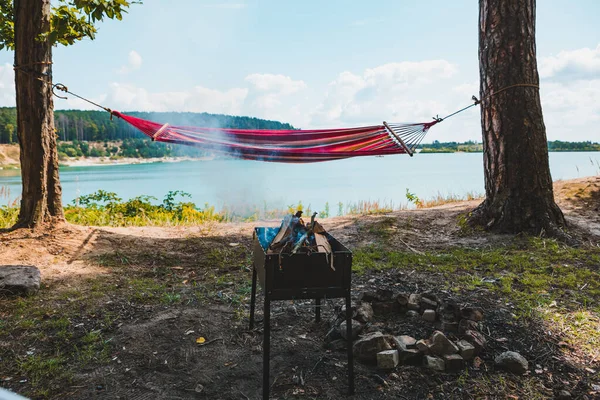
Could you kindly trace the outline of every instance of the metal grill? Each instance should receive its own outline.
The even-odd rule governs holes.
[[[347,337],[351,338],[352,319],[351,302],[351,276],[352,254],[348,249],[332,236],[327,234],[333,253],[329,255],[322,253],[272,253],[268,252],[269,241],[265,238],[273,237],[278,228],[256,227],[254,231],[253,244],[253,272],[250,317],[250,329],[254,329],[254,316],[256,301],[257,280],[264,292],[264,304],[263,371],[263,399],[268,400],[270,384],[269,370],[270,352],[270,306],[272,300],[315,299],[315,313],[316,321],[320,322],[320,304],[322,299],[337,298],[345,298],[346,302]],[[354,393],[353,360],[352,347],[350,342],[347,350],[348,364],[348,381],[350,394]],[[333,264],[329,258],[333,256]]]

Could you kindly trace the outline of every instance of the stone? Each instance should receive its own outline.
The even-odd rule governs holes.
[[[457,372],[461,371],[464,367],[464,359],[458,354],[452,354],[450,355],[446,355],[442,358],[444,359],[446,372]]]
[[[456,333],[458,332],[458,328],[459,324],[457,322],[444,320],[440,324],[440,328],[442,331]]]
[[[364,302],[357,308],[356,312],[356,316],[355,319],[363,323],[366,323],[372,321],[374,316],[374,312],[372,307],[370,303],[366,302]]]
[[[445,369],[445,364],[444,360],[438,357],[426,356],[425,355],[425,359],[424,363],[426,367],[437,371],[443,372]]]
[[[351,326],[351,332],[352,336],[351,339],[352,341],[356,339],[362,331],[363,329],[363,325],[359,322],[355,320],[350,320],[352,321]],[[348,340],[349,340],[347,336],[347,325],[346,321],[342,321],[339,326],[338,329],[340,334],[343,339]]]
[[[369,291],[362,292],[359,296],[359,301],[372,303],[375,302],[383,302],[393,300],[393,291],[386,289],[377,289],[375,292]]]
[[[482,334],[473,330],[469,330],[464,333],[463,338],[465,340],[469,343],[474,346],[475,350],[475,355],[480,354],[485,348],[487,343],[486,340]]]
[[[464,319],[471,320],[477,322],[478,322],[482,321],[484,317],[483,310],[482,308],[478,307],[466,307],[462,309],[461,310],[461,317]]]
[[[359,295],[358,300],[362,302],[368,302],[381,301],[381,300],[378,295],[374,292],[370,291],[366,291],[364,292],[363,292]]]
[[[477,322],[467,319],[461,319],[458,325],[458,331],[460,334],[464,334],[467,330],[477,330],[478,327]]]
[[[409,300],[407,305],[410,310],[414,310],[416,311],[420,310],[420,304],[421,296],[418,294],[412,294],[409,296]]]
[[[495,364],[499,367],[515,374],[521,375],[525,373],[528,369],[528,362],[522,355],[517,352],[511,351],[507,351],[495,357]]]
[[[406,307],[408,303],[409,299],[409,295],[404,293],[400,293],[396,295],[395,301],[402,307]]]
[[[36,293],[39,289],[41,280],[40,270],[34,266],[18,265],[0,265],[0,293],[6,295],[28,295]]]
[[[396,301],[390,300],[389,301],[375,302],[372,303],[372,308],[375,314],[378,315],[383,315],[388,314],[399,311],[400,307],[398,303]]]
[[[424,354],[429,354],[429,348],[430,344],[428,340],[421,339],[416,342],[416,347],[419,351],[420,352]]]
[[[446,337],[443,333],[439,331],[435,331],[432,335],[430,339],[429,351],[435,355],[441,356],[458,353],[458,347]]]
[[[377,356],[377,367],[380,369],[392,369],[396,367],[399,363],[399,355],[397,350],[386,350],[377,353],[376,358]]]
[[[440,301],[439,297],[435,294],[431,292],[425,292],[421,294],[422,299],[423,298],[425,298],[438,304],[440,303]]]
[[[405,315],[409,318],[416,318],[420,317],[420,314],[415,310],[408,310]]]
[[[347,341],[343,339],[337,339],[325,344],[325,348],[329,350],[336,351],[346,350],[348,345],[349,345]]]
[[[333,326],[328,332],[325,336],[325,342],[327,343],[340,339],[342,339],[342,337],[339,330],[339,326]]]
[[[420,310],[423,311],[427,309],[430,309],[434,310],[437,308],[438,304],[437,302],[425,297],[421,297],[420,304]]]
[[[385,335],[380,332],[373,332],[358,339],[353,346],[353,352],[356,358],[365,363],[375,363],[377,360],[377,353],[386,350],[393,350],[389,342],[392,337]]]
[[[427,309],[423,312],[422,316],[423,320],[430,322],[435,322],[436,316],[436,312],[432,309]]]
[[[395,373],[390,373],[388,377],[391,380],[393,380],[397,381],[401,378]]]
[[[389,289],[384,289],[380,288],[376,290],[376,293],[382,301],[390,301],[394,300],[394,293],[393,291]]]
[[[572,398],[572,397],[571,393],[566,390],[561,390],[556,397],[557,400],[568,400]]]
[[[337,313],[337,317],[340,321],[346,319],[346,309],[345,305],[343,306],[342,306],[338,314]],[[356,305],[352,305],[350,310],[351,312],[351,318],[353,319],[357,317],[357,307]]]
[[[460,320],[460,308],[455,300],[449,299],[448,301],[442,302],[440,306],[438,311],[444,320],[449,321],[456,321]]]
[[[419,350],[415,349],[398,349],[399,357],[402,364],[407,365],[421,365],[423,358],[423,353],[419,352]]]
[[[459,349],[459,353],[463,359],[468,360],[472,359],[475,355],[475,347],[467,341],[463,339],[457,342],[457,346]]]
[[[406,335],[399,335],[401,336],[396,336],[395,338],[398,343],[400,343],[403,348],[415,348],[416,343],[416,339],[410,336]]]

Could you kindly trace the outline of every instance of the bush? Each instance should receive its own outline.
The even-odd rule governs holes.
[[[65,153],[67,157],[77,157],[78,155],[78,153],[76,149],[72,147],[66,147],[64,150],[64,155]]]
[[[103,149],[93,148],[92,148],[89,153],[89,156],[92,157],[102,157],[106,155],[106,153]]]

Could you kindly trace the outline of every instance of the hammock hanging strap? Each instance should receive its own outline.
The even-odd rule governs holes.
[[[163,124],[112,111],[112,114],[122,119],[156,141],[195,146],[211,152],[244,159],[277,162],[299,163],[327,161],[360,156],[390,155],[397,154],[412,154],[429,129],[438,122],[403,124],[385,123],[381,125],[353,128],[313,130],[257,130],[214,128],[204,128]]]

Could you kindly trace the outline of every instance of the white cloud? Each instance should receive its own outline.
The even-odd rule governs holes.
[[[105,103],[114,109],[123,110],[148,111],[181,111],[218,113],[239,115],[242,111],[242,106],[249,90],[242,88],[235,88],[223,91],[197,86],[185,91],[178,91],[154,93],[130,84],[114,83],[110,85],[110,90]]]
[[[248,75],[244,80],[250,84],[249,93],[244,109],[245,114],[262,118],[278,120],[295,124],[304,125],[307,120],[306,116],[307,112],[302,111],[306,105],[302,93],[308,87],[303,80],[295,80],[291,77],[280,74],[262,74],[257,73]]]
[[[600,131],[598,127],[600,123],[600,78],[586,81],[582,80],[568,83],[548,83],[541,86],[541,97],[548,138],[552,140],[589,140],[600,141]]]
[[[561,51],[557,56],[544,57],[540,59],[539,68],[540,78],[559,78],[576,79],[597,78],[600,74],[600,43],[595,49],[585,48]]]
[[[255,89],[264,92],[274,92],[282,94],[292,94],[306,88],[306,84],[302,80],[294,81],[291,77],[279,74],[259,74],[255,73],[247,76],[245,80],[253,85]]]
[[[4,65],[0,65],[0,106],[5,106],[14,107],[16,99],[15,94],[14,77],[14,73],[13,68],[10,64],[6,63]]]
[[[281,74],[249,74],[243,84],[229,89],[214,89],[201,86],[169,92],[151,92],[144,88],[126,83],[112,83],[104,95],[96,96],[95,101],[119,110],[166,111],[186,111],[246,115],[292,123],[295,127],[308,128],[354,126],[377,124],[384,120],[392,122],[428,122],[437,113],[441,118],[471,103],[471,95],[478,95],[479,85],[477,81],[457,81],[458,67],[444,60],[426,60],[419,62],[403,62],[386,64],[366,69],[360,73],[343,71],[325,87],[310,87],[305,81]],[[593,79],[544,79],[541,84],[541,95],[548,140],[600,140],[600,77]],[[455,141],[481,140],[479,108],[474,107],[432,128],[425,140]],[[12,68],[8,64],[0,67],[0,88],[12,86]],[[68,106],[74,108],[91,108],[75,99],[69,99]],[[14,105],[14,89],[8,97],[3,89],[0,93],[0,101],[7,99]]]
[[[134,50],[129,51],[127,64],[120,67],[117,71],[120,74],[126,74],[140,69],[142,65],[143,61],[141,55]]]
[[[438,83],[456,74],[458,67],[444,60],[429,60],[420,62],[408,62],[390,63],[365,70],[362,75],[357,75],[347,71],[340,74],[335,80],[330,83],[324,100],[313,113],[311,124],[320,126],[329,124],[342,125],[362,123],[370,124],[386,119],[398,121],[409,121],[431,115],[433,109],[441,113],[444,109],[435,95],[428,98],[423,96],[424,92],[435,93],[433,83]]]

